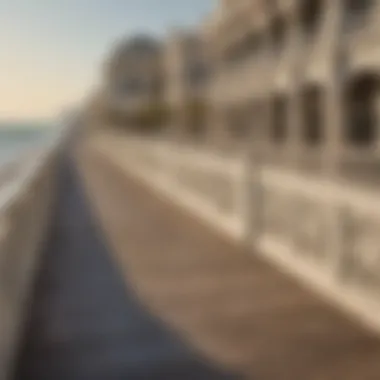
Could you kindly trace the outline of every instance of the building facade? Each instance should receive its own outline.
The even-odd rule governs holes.
[[[137,138],[128,140],[122,148],[130,158],[130,171],[189,210],[233,237],[247,243],[256,255],[260,255],[291,273],[364,320],[373,327],[380,330],[380,199],[378,191],[380,160],[379,138],[380,0],[223,0],[199,30],[210,73],[196,85],[189,79],[197,44],[186,44],[184,35],[175,36],[165,44],[165,95],[177,115],[172,127],[186,137],[185,141],[194,141],[194,124],[184,122],[183,105],[196,94],[207,99],[209,109],[207,123],[198,137],[207,143],[200,149],[191,145]]]
[[[332,173],[341,171],[348,175],[363,174],[364,165],[369,175],[379,157],[378,89],[378,71],[380,66],[379,27],[380,1],[328,0],[280,0],[276,1],[260,0],[220,1],[212,25],[208,27],[207,37],[210,47],[213,51],[216,71],[211,90],[215,111],[213,128],[217,128],[219,141],[238,148],[250,132],[260,147],[263,159],[293,166],[304,166],[308,169],[318,169]],[[356,174],[354,169],[356,161],[361,163],[361,168]]]

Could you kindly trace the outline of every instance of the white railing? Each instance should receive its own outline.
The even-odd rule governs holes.
[[[45,236],[52,208],[52,202],[55,195],[54,185],[55,165],[59,135],[57,139],[27,162],[20,162],[0,189],[0,380],[9,378],[24,322],[36,272],[39,264],[41,244]]]
[[[263,227],[257,243],[261,252],[288,271],[294,273],[308,284],[316,287],[333,300],[351,311],[372,327],[380,330],[380,194],[353,188],[345,184],[316,178],[309,178],[291,173],[281,172],[273,168],[262,168],[261,184],[263,191]]]
[[[182,205],[197,213],[210,222],[221,228],[226,232],[237,238],[243,234],[243,227],[241,213],[241,192],[243,177],[243,168],[241,160],[224,158],[214,154],[184,146],[177,146],[160,142],[146,142],[138,140],[129,141],[127,148],[123,140],[115,140],[111,142],[114,148],[110,154],[114,154],[123,151],[123,160],[128,168],[137,176],[158,188]]]
[[[296,276],[358,317],[369,326],[380,331],[380,194],[357,188],[353,188],[344,183],[310,175],[309,177],[299,172],[282,170],[275,166],[262,165],[249,175],[249,170],[243,158],[227,158],[193,148],[156,141],[143,141],[129,138],[109,141],[101,145],[108,156],[113,155],[115,161],[156,189],[236,239],[246,239],[248,230],[254,251],[273,262],[283,270]]]

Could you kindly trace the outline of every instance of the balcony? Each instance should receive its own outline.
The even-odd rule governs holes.
[[[344,12],[344,37],[346,49],[348,56],[348,63],[350,71],[371,70],[378,67],[380,50],[378,42],[380,37],[379,12],[379,3],[372,0],[346,0]]]
[[[269,49],[264,48],[264,32],[260,31],[253,31],[242,38],[240,42],[226,52],[224,58],[224,66],[218,78],[218,88],[222,91],[223,95],[235,100],[238,97],[248,97],[261,88],[264,88],[269,82],[272,71],[272,67],[273,59],[271,58]]]
[[[321,0],[302,1],[302,5],[299,10],[299,14],[301,27],[300,30],[301,36],[299,56],[299,61],[300,69],[304,70],[304,76],[307,82],[322,83],[328,76],[328,69],[333,58],[333,44],[336,38],[333,26],[335,22],[334,17],[332,17],[332,7],[331,3],[326,3]]]
[[[380,164],[379,137],[378,120],[379,116],[378,109],[379,83],[379,79],[376,75],[370,74],[363,74],[355,77],[348,83],[344,97],[345,107],[347,111],[344,135],[346,150],[345,158],[343,162],[343,170],[348,177],[365,182],[371,185],[380,183],[378,175]]]
[[[275,91],[287,91],[293,81],[293,65],[295,56],[290,33],[290,26],[283,15],[276,15],[270,24],[271,48],[271,58],[274,75],[274,81],[273,86]]]

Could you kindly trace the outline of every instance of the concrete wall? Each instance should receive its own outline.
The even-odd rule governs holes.
[[[23,170],[11,181],[3,186],[0,191],[0,380],[8,379],[12,368],[12,363],[17,350],[24,320],[27,315],[28,302],[39,263],[42,244],[49,224],[55,193],[55,168],[57,152],[57,147],[52,147],[47,151],[41,153],[36,160],[30,163],[25,163]]]

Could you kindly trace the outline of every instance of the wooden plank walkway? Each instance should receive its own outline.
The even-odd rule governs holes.
[[[71,160],[64,158],[60,170],[59,196],[55,216],[43,255],[43,263],[37,283],[29,320],[25,333],[24,345],[20,353],[14,378],[18,380],[216,380],[239,379],[209,363],[159,320],[150,314],[136,298],[134,288],[117,268],[88,207],[87,200],[80,183],[77,173]]]
[[[119,164],[89,146],[81,159],[82,171],[88,191],[121,268],[133,284],[140,299],[150,310],[176,329],[184,338],[210,358],[239,371],[249,378],[264,380],[380,380],[380,340],[330,305],[266,263],[252,253],[240,248],[199,221],[126,174]]]

